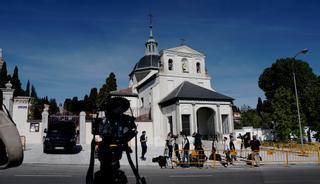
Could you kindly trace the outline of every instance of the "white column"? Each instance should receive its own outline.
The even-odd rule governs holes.
[[[193,124],[193,128],[192,132],[198,132],[197,121],[197,114],[195,109],[195,105],[193,102],[192,107],[193,115],[193,119],[194,123]]]
[[[229,117],[228,123],[229,121],[229,133],[232,133],[234,130],[233,115],[232,105],[230,104],[229,106],[230,110],[229,116],[228,119]]]
[[[176,103],[176,118],[177,132],[178,132],[182,131],[182,127],[181,118],[180,109],[179,111],[180,106],[179,103]]]
[[[217,115],[216,119],[217,123],[217,132],[220,134],[218,135],[223,135],[222,125],[222,121],[220,109],[220,105],[218,103],[217,108]],[[221,136],[220,139],[222,138]]]
[[[9,82],[6,84],[6,88],[1,88],[1,90],[3,94],[3,105],[5,105],[5,106],[9,112],[11,116],[13,115],[12,110],[13,112],[13,97],[14,89],[12,89],[12,85],[9,80]]]
[[[80,127],[80,144],[84,145],[85,143],[86,145],[86,114],[83,110],[81,113],[80,111],[80,117],[79,121]]]
[[[42,129],[40,130],[42,135],[43,135],[42,138],[44,137],[44,130],[47,129],[48,129],[48,118],[49,114],[47,109],[45,108],[43,112],[42,113],[42,127],[41,125]]]

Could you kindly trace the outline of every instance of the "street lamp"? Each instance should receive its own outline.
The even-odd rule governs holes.
[[[298,119],[300,132],[300,138],[302,149],[303,147],[303,139],[302,128],[300,115],[299,104],[297,89],[296,82],[295,74],[294,63],[296,57],[300,54],[306,54],[308,52],[308,48],[307,50],[306,48],[302,50],[297,53],[293,58],[294,59],[292,65],[292,70],[294,83],[295,93],[296,103],[298,115]]]

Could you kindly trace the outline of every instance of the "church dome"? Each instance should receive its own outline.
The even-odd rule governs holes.
[[[146,69],[150,69],[154,68],[158,69],[159,67],[160,56],[158,55],[146,55],[142,57],[137,63],[134,68],[134,72],[135,71]]]

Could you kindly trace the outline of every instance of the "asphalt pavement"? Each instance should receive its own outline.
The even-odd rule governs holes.
[[[263,166],[258,168],[246,167],[233,167],[223,168],[225,167],[214,168],[206,167],[201,169],[197,168],[186,168],[172,169],[168,168],[162,169],[156,166],[141,166],[140,171],[141,175],[146,177],[147,183],[152,184],[205,184],[212,183],[235,184],[308,184],[319,183],[320,179],[320,166],[316,165],[296,165],[287,167],[277,166]],[[77,184],[85,183],[85,177],[88,165],[35,164],[23,164],[22,166],[5,170],[0,170],[0,183],[3,184]],[[127,166],[122,166],[122,170],[126,173],[129,183],[135,183],[135,179],[129,167]],[[94,169],[98,170],[98,166]]]

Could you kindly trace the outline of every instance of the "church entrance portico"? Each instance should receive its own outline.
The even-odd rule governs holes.
[[[216,130],[215,126],[215,122],[216,114],[214,110],[210,108],[206,107],[202,107],[198,109],[196,113],[197,121],[197,133],[201,134],[203,139],[206,140],[212,139],[215,135]]]

